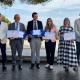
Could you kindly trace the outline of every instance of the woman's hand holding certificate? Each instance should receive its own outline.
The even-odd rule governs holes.
[[[45,39],[51,40],[55,40],[55,33],[53,32],[45,32]]]

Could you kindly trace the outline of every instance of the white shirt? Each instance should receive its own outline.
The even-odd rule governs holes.
[[[1,43],[3,43],[3,44],[7,42],[7,33],[8,27],[6,23],[2,22],[1,21],[0,30],[0,35]]]

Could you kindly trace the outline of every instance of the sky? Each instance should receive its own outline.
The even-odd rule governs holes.
[[[43,21],[43,25],[45,26],[47,18],[50,18],[48,17],[52,18],[54,23],[57,27],[58,29],[62,24],[63,26],[63,21],[65,17],[68,17],[70,19],[72,27],[73,25],[74,27],[74,20],[80,17],[79,15],[80,11],[80,0],[51,0],[51,1],[36,5],[34,5],[22,3],[18,0],[16,0],[12,7],[6,7],[8,6],[4,7],[6,6],[0,6],[0,12],[4,15],[12,22],[15,20],[13,18],[15,14],[20,14],[21,18],[21,22],[23,22],[26,26],[27,24],[27,22],[32,19],[32,15],[31,17],[32,12],[36,11],[37,13],[38,11],[39,19],[39,20]]]

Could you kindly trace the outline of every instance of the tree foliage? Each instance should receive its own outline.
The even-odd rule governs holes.
[[[49,0],[20,0],[23,4],[25,2],[26,4],[30,3],[28,4],[39,4],[47,1],[51,1]],[[0,0],[1,3],[5,5],[12,6],[15,0]]]
[[[12,6],[12,5],[15,0],[0,0],[1,4],[8,5],[8,6]]]
[[[39,4],[47,1],[51,1],[49,0],[21,0],[23,3],[23,1],[31,4]]]
[[[3,15],[2,14],[3,19],[2,17],[2,21],[9,24],[10,22],[8,18],[7,18]]]

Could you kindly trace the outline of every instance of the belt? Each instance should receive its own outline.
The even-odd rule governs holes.
[[[34,38],[41,38],[41,36],[36,35],[34,36],[32,37]]]

